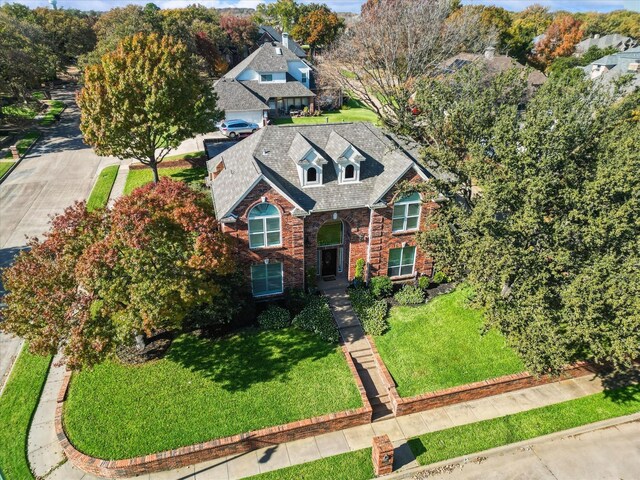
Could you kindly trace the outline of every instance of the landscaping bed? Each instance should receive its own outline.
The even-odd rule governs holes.
[[[471,290],[463,287],[450,293],[441,295],[425,304],[418,306],[393,307],[388,316],[389,328],[386,333],[374,337],[375,343],[382,359],[396,383],[400,397],[407,397],[511,374],[522,372],[525,368],[521,360],[506,344],[504,337],[494,329],[482,334],[484,323],[481,311],[470,308],[466,303]]]
[[[173,167],[159,168],[159,173],[160,177],[170,177],[176,180],[185,182],[195,188],[199,188],[204,187],[204,183],[207,172],[206,167]],[[148,167],[138,169],[131,169],[127,177],[123,194],[127,195],[137,188],[153,181],[153,171]]]
[[[362,407],[361,396],[340,348],[321,340],[312,334],[291,327],[275,331],[249,330],[218,340],[209,340],[190,335],[183,335],[177,338],[163,359],[138,366],[126,366],[113,360],[73,375],[64,411],[65,429],[71,443],[83,453],[105,459],[122,459],[172,449],[218,438],[322,415]]]

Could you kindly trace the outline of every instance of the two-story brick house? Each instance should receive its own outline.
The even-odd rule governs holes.
[[[432,260],[416,246],[415,232],[427,228],[431,210],[437,206],[431,199],[422,199],[418,193],[398,195],[398,184],[403,181],[418,182],[428,181],[439,173],[421,165],[412,151],[382,130],[367,123],[347,123],[303,126],[268,126],[208,161],[209,181],[216,215],[223,231],[237,239],[237,251],[251,281],[253,294],[257,297],[281,294],[287,288],[304,286],[306,273],[312,266],[321,277],[343,276],[353,280],[357,259],[364,259],[367,264],[367,276],[386,275],[398,280],[432,274]]]

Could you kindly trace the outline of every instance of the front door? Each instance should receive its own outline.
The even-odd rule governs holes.
[[[337,272],[337,248],[333,248],[331,249],[326,249],[322,250],[322,269],[321,276],[335,276]]]

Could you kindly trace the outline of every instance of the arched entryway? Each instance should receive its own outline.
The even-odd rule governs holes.
[[[317,271],[320,276],[325,277],[336,277],[342,275],[345,270],[345,266],[348,261],[348,245],[349,229],[347,224],[343,221],[338,219],[325,222],[319,229],[317,235]]]

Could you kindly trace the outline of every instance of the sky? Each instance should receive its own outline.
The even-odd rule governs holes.
[[[592,11],[607,12],[613,10],[625,8],[640,11],[640,0],[463,0],[462,4],[476,4],[495,5],[514,11],[518,11],[534,3],[550,7],[551,10]],[[265,0],[154,0],[155,4],[162,8],[173,8],[182,7],[195,3],[199,3],[208,7],[237,7],[254,8],[259,3],[264,3]],[[130,4],[146,4],[151,0],[57,0],[59,7],[103,11],[118,6]],[[315,0],[319,3],[325,3],[337,12],[353,12],[358,13],[364,0]],[[44,6],[48,5],[48,0],[0,0],[0,4],[16,2],[24,4],[30,7]],[[314,0],[302,0],[302,3],[309,3]],[[266,0],[267,4],[276,0]]]

